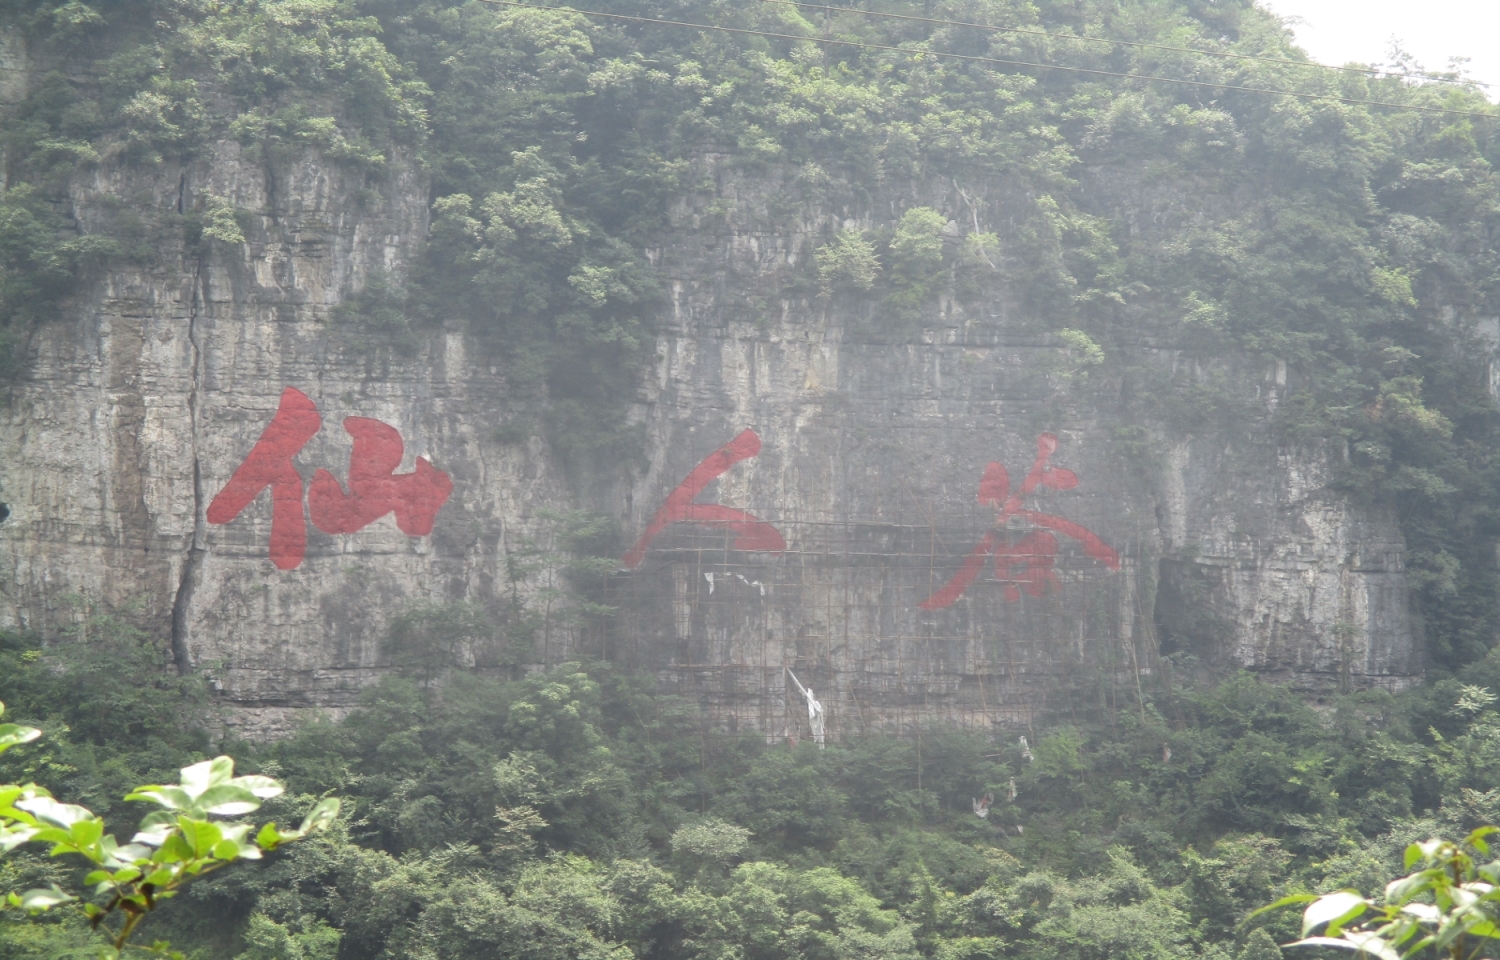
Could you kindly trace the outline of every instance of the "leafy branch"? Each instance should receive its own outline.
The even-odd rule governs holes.
[[[161,808],[147,815],[128,844],[105,832],[105,822],[85,807],[58,802],[46,789],[36,785],[0,785],[0,855],[27,843],[51,843],[51,856],[79,855],[98,867],[83,879],[88,892],[77,896],[57,886],[7,894],[0,906],[36,914],[70,904],[88,917],[92,926],[105,932],[111,942],[101,955],[111,959],[121,956],[140,922],[162,902],[175,896],[186,883],[240,860],[257,860],[282,845],[322,831],[337,817],[341,802],[334,797],[321,800],[296,830],[282,830],[269,821],[251,839],[252,824],[214,822],[210,817],[239,817],[257,810],[264,800],[281,795],[285,788],[273,778],[255,775],[234,776],[234,759],[222,756],[183,768],[179,784],[141,786],[124,798],[155,803]],[[0,752],[40,737],[40,730],[14,724],[0,724]],[[160,942],[147,950],[176,958],[181,956]]]
[[[1495,923],[1500,902],[1500,860],[1480,865],[1468,851],[1489,854],[1486,837],[1500,832],[1500,827],[1486,826],[1473,831],[1461,844],[1437,839],[1411,844],[1404,853],[1407,871],[1420,864],[1422,868],[1387,884],[1382,903],[1377,903],[1353,890],[1342,890],[1320,896],[1305,894],[1290,895],[1256,911],[1252,915],[1306,902],[1300,940],[1285,946],[1319,946],[1350,950],[1388,960],[1403,960],[1430,948],[1435,956],[1464,960],[1478,956],[1487,939],[1500,939],[1500,927]]]

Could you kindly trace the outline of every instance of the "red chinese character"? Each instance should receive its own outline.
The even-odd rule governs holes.
[[[212,524],[224,524],[234,520],[267,486],[272,490],[273,509],[269,556],[278,569],[287,570],[299,566],[305,554],[306,535],[302,502],[302,480],[291,460],[320,429],[321,418],[313,402],[298,390],[288,387],[283,392],[277,412],[249,454],[209,505],[206,520]]]
[[[437,514],[453,490],[452,479],[423,458],[417,458],[414,473],[395,475],[405,448],[397,430],[377,420],[350,417],[343,426],[354,439],[349,478],[350,492],[346,495],[336,478],[323,469],[316,471],[309,492],[309,511],[315,526],[328,533],[352,533],[390,512],[395,514],[398,527],[410,536],[430,534]],[[306,539],[302,479],[291,461],[321,428],[321,418],[313,402],[299,390],[286,387],[275,416],[249,454],[208,507],[206,520],[213,525],[232,522],[267,486],[272,490],[273,505],[270,558],[278,569],[295,569],[305,557]]]
[[[392,472],[400,465],[405,446],[397,430],[378,420],[353,416],[344,421],[344,428],[354,439],[349,475],[350,492],[345,494],[337,479],[326,470],[318,469],[309,488],[308,503],[311,522],[326,533],[351,534],[389,513],[394,513],[399,530],[414,537],[430,534],[437,514],[454,489],[449,475],[434,468],[429,461],[418,456],[413,473],[397,475]]]
[[[993,555],[996,579],[1006,583],[1004,594],[1008,601],[1019,600],[1022,588],[1031,596],[1042,596],[1050,589],[1061,589],[1054,568],[1059,544],[1049,529],[1079,541],[1086,554],[1105,563],[1111,570],[1119,569],[1119,555],[1090,530],[1062,518],[1022,508],[1023,501],[1039,486],[1065,491],[1076,487],[1079,479],[1072,471],[1047,465],[1059,441],[1052,433],[1038,436],[1036,458],[1020,492],[1012,496],[1007,470],[999,462],[988,463],[978,487],[978,501],[996,509],[996,528],[985,534],[947,584],[918,605],[925,610],[945,608],[955,602],[983,571],[986,557]],[[1012,546],[1004,537],[1003,530],[1009,517],[1018,517],[1044,529],[1033,531]]]
[[[1013,545],[1001,544],[993,551],[996,579],[1006,583],[1004,595],[1009,602],[1019,600],[1021,588],[1034,597],[1044,596],[1049,587],[1054,591],[1060,590],[1060,583],[1053,569],[1058,548],[1057,537],[1045,531],[1034,531]],[[1021,573],[1012,578],[1011,570],[1021,567]]]
[[[754,457],[761,451],[761,440],[753,430],[747,429],[730,442],[700,462],[668,497],[640,537],[620,561],[628,569],[635,569],[644,558],[650,543],[661,530],[677,521],[726,526],[736,534],[733,548],[744,551],[782,552],[786,549],[785,540],[773,526],[743,511],[714,504],[700,504],[692,502],[705,487],[739,461]]]

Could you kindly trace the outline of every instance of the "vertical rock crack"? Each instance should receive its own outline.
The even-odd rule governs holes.
[[[199,578],[203,552],[204,514],[201,468],[198,446],[198,398],[202,369],[202,351],[197,328],[201,305],[202,259],[200,255],[195,261],[188,324],[188,336],[192,357],[188,401],[193,477],[193,529],[172,609],[171,630],[172,655],[179,674],[186,675],[194,669],[189,640],[189,618],[193,593]]]

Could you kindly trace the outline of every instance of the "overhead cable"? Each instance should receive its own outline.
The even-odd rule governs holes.
[[[760,2],[835,13],[850,13],[868,17],[915,22],[933,25],[970,28],[1000,33],[1009,33],[1060,40],[1077,41],[1192,54],[1210,57],[1306,67],[1372,76],[1379,78],[1420,79],[1434,82],[1490,88],[1491,84],[1473,80],[1421,73],[1409,73],[1365,67],[1338,66],[1314,61],[1217,51],[1101,37],[1049,32],[1027,28],[1011,27],[860,9],[855,7],[833,6],[800,2],[796,0],[762,0]]]
[[[1022,61],[930,50],[917,50],[899,46],[825,37],[814,37],[708,24],[696,23],[522,2],[518,0],[480,0],[486,3],[524,9],[547,10],[622,21],[678,27],[799,42],[808,42],[893,52],[919,58],[928,57],[999,66],[1049,70],[1096,76],[1146,81],[1227,91],[1265,94],[1309,100],[1389,108],[1426,114],[1457,116],[1479,119],[1496,119],[1500,114],[1407,104],[1390,101],[1346,97],[1196,80]]]

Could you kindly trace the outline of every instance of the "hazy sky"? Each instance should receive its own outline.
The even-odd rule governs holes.
[[[1428,70],[1447,70],[1450,57],[1470,57],[1467,70],[1474,79],[1492,84],[1488,92],[1491,99],[1500,99],[1500,0],[1261,0],[1262,4],[1283,17],[1301,19],[1293,25],[1298,43],[1318,61],[1341,65],[1348,62],[1388,62],[1393,37]]]

